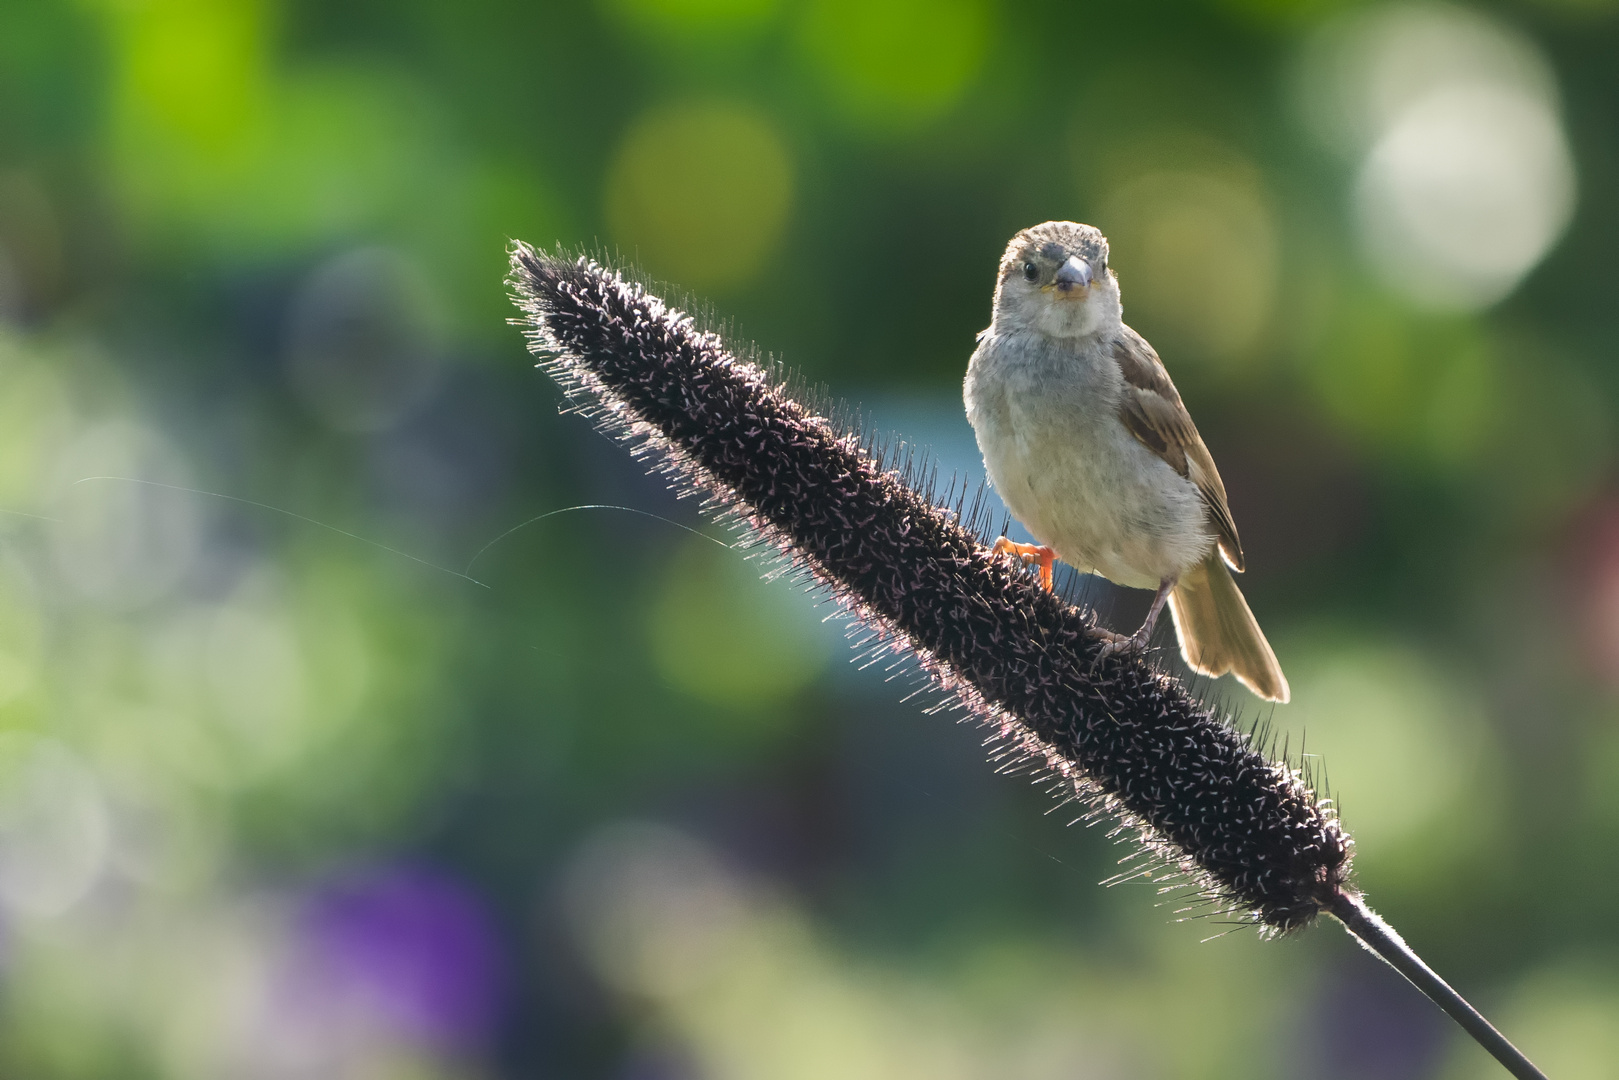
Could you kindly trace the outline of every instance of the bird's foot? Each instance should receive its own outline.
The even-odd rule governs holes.
[[[1055,558],[1054,549],[1043,545],[1014,543],[1004,536],[996,541],[991,552],[995,554],[1010,554],[1026,564],[1038,564],[1040,580],[1046,591],[1050,592],[1053,588],[1053,566]]]
[[[1127,636],[1106,631],[1101,631],[1109,637],[1102,645],[1098,659],[1102,659],[1119,653],[1144,651],[1148,645],[1154,628],[1153,623],[1149,622],[1137,630],[1134,634]]]
[[[1166,578],[1161,581],[1144,621],[1134,634],[1126,636],[1104,631],[1108,636],[1099,653],[1098,660],[1123,652],[1141,652],[1147,648],[1163,607],[1175,584],[1176,578]]]

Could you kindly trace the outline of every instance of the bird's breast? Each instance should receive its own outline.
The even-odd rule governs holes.
[[[1131,587],[1155,587],[1161,579],[1182,573],[1205,556],[1213,543],[1205,506],[1193,485],[1135,439],[1119,420],[1119,400],[1125,389],[1115,360],[1100,344],[1078,349],[986,336],[970,366],[965,390],[967,408],[992,484],[1013,514],[1042,543],[1052,546],[1066,563]]]

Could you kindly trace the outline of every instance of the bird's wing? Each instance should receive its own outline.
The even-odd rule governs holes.
[[[1127,430],[1140,442],[1196,486],[1205,503],[1227,562],[1238,571],[1244,570],[1244,556],[1222,482],[1212,458],[1158,355],[1147,341],[1127,325],[1112,349],[1126,383],[1120,404],[1120,418]]]

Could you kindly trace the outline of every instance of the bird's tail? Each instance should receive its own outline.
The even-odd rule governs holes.
[[[1286,704],[1291,691],[1275,655],[1216,548],[1201,564],[1181,576],[1168,598],[1183,657],[1192,669],[1215,678],[1230,672],[1260,697]]]

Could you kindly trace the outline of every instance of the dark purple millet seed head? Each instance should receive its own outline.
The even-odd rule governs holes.
[[[1063,795],[1082,799],[1219,905],[1277,933],[1305,926],[1346,889],[1353,843],[1330,808],[1292,767],[1269,758],[1174,679],[1131,655],[1100,656],[1101,640],[1090,614],[1037,587],[960,522],[962,514],[936,505],[862,446],[862,440],[801,404],[773,374],[736,356],[722,340],[635,283],[587,258],[546,255],[520,243],[513,248],[511,281],[533,352],[581,412],[659,462],[680,486],[743,521],[822,585],[890,647],[914,652],[931,679],[1005,739],[1013,756],[1025,755],[1057,779]]]

